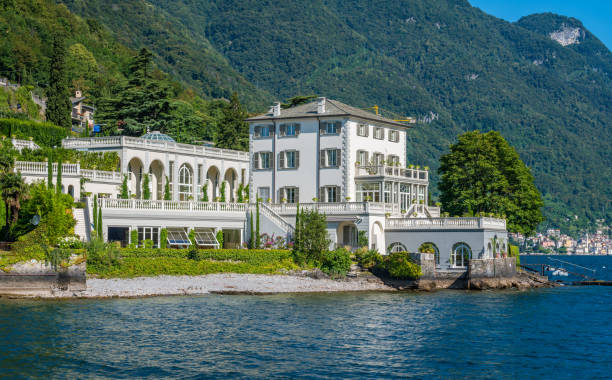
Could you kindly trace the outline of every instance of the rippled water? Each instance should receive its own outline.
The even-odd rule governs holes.
[[[19,378],[87,378],[91,377],[182,378],[222,377],[265,378],[328,378],[457,377],[482,378],[609,378],[612,367],[612,287],[568,287],[533,291],[482,292],[444,291],[429,293],[374,293],[306,295],[168,297],[139,299],[52,301],[0,300],[0,377]]]

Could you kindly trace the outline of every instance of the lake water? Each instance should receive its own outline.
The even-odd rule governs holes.
[[[54,301],[0,300],[0,377],[15,378],[228,378],[405,378],[610,378],[612,369],[612,287],[565,287],[526,291],[480,292],[458,291],[300,295],[168,297],[132,299]]]

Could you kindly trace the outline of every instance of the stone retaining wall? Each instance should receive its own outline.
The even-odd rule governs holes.
[[[516,259],[512,257],[507,258],[483,259],[472,259],[469,264],[468,273],[470,279],[489,278],[511,278],[516,276]]]
[[[17,263],[5,269],[4,271],[0,270],[0,295],[27,295],[38,296],[59,291],[77,291],[86,289],[86,263],[84,262],[66,267],[59,267],[56,272],[51,265],[47,266],[44,262],[40,262],[32,260],[27,262]]]

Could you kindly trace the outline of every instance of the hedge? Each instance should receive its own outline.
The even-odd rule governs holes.
[[[189,249],[159,249],[125,248],[120,250],[119,265],[109,266],[88,265],[87,272],[104,278],[168,275],[202,275],[214,273],[243,273],[266,274],[276,273],[281,269],[291,270],[297,268],[292,259],[291,250],[240,250],[236,249],[202,250],[197,250],[197,259],[188,259]]]
[[[23,139],[28,140],[31,136],[38,145],[50,147],[57,146],[61,146],[61,140],[67,137],[69,133],[68,130],[50,123],[44,122],[38,122],[25,120],[11,119],[0,119],[0,134],[9,137],[14,136],[19,139]]]

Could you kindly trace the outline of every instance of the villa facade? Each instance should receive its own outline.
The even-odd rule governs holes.
[[[464,270],[471,258],[491,258],[507,249],[506,221],[493,218],[441,218],[439,208],[429,205],[429,174],[427,169],[406,165],[406,137],[410,126],[330,99],[319,98],[315,101],[286,109],[276,103],[268,113],[247,119],[250,126],[250,153],[202,145],[180,144],[164,133],[150,132],[141,137],[116,136],[64,139],[63,148],[97,152],[116,152],[120,159],[118,170],[113,172],[82,169],[78,163],[63,165],[63,191],[85,201],[85,212],[77,224],[83,225],[81,236],[87,240],[91,224],[92,198],[96,194],[103,213],[104,239],[130,243],[132,231],[138,231],[138,241],[150,240],[159,247],[162,229],[168,230],[168,246],[183,247],[191,244],[187,234],[193,230],[197,244],[202,247],[218,247],[217,232],[223,230],[225,247],[241,247],[250,239],[248,215],[255,213],[255,199],[260,199],[261,233],[290,240],[293,233],[297,208],[316,210],[326,215],[328,235],[332,246],[342,245],[356,248],[360,236],[367,237],[369,247],[384,254],[393,251],[418,252],[426,246],[435,252],[436,266],[441,270]],[[48,163],[17,162],[15,168],[30,182],[46,180]],[[238,189],[248,185],[250,202],[238,203]],[[150,199],[142,199],[145,176],[149,177]],[[120,199],[122,182],[127,179],[129,199]],[[16,142],[23,145],[31,142]]]

